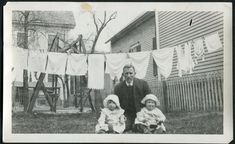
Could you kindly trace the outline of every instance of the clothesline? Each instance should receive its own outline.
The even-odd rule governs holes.
[[[121,53],[123,52],[115,53],[91,54],[60,53],[52,52],[45,52],[22,49],[17,48],[15,55],[16,60],[15,63],[17,68],[24,69],[28,69],[29,71],[44,72],[50,74],[57,74],[61,75],[65,74],[74,75],[84,75],[88,72],[88,84],[89,88],[100,89],[104,88],[104,73],[110,74],[112,80],[119,79],[122,75],[122,70],[124,65],[128,63],[133,64],[136,70],[136,78],[144,78],[146,74],[149,63],[150,56],[152,56],[158,67],[160,71],[160,74],[167,78],[170,76],[172,70],[173,60],[173,54],[176,49],[178,59],[177,68],[179,71],[179,77],[186,73],[192,73],[194,67],[197,61],[204,53],[204,47],[202,41],[198,41],[197,45],[194,44],[197,49],[194,59],[191,54],[192,46],[192,41],[188,42],[184,43],[184,48],[180,45],[154,50],[145,51],[128,53]],[[205,42],[209,53],[217,49],[222,47],[219,37],[218,33],[205,37]],[[106,67],[104,72],[104,63],[106,63]]]

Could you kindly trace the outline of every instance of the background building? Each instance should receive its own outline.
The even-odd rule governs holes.
[[[30,22],[28,29],[29,29],[28,34],[28,48],[34,50],[38,50],[49,51],[49,48],[57,48],[59,44],[59,39],[55,39],[54,45],[52,47],[52,42],[57,34],[61,40],[64,41],[68,40],[68,34],[76,25],[74,16],[72,11],[29,11],[28,21]],[[23,25],[24,25],[24,20],[23,11],[12,11],[12,33],[13,47],[17,47],[24,48],[24,39],[25,33]],[[14,101],[22,103],[23,101],[22,93],[23,83],[23,71],[17,74],[17,78],[13,83],[13,98]],[[28,72],[29,76],[29,84],[30,90],[29,94],[31,95],[36,84],[37,78],[35,77],[39,77],[39,74],[35,75],[33,72]],[[44,82],[47,87],[51,87],[52,77],[51,75],[46,75]],[[41,91],[37,102],[44,104],[46,100],[42,98],[43,92]],[[58,87],[61,93],[59,97],[63,99],[62,84],[59,83]]]
[[[224,40],[223,35],[223,12],[201,11],[162,11],[158,12],[159,26],[159,48],[157,48],[156,39],[156,28],[155,11],[147,11],[147,12],[138,17],[124,28],[108,40],[107,42],[111,41],[111,46],[112,52],[130,52],[147,51],[169,47],[183,44],[189,41],[202,37],[218,31],[222,45]],[[186,74],[179,78],[177,67],[176,69],[177,59],[176,52],[174,52],[172,73],[166,81],[161,75],[161,81],[157,80],[160,76],[158,73],[157,67],[151,56],[150,58],[147,73],[144,79],[147,81],[151,88],[153,93],[157,94],[161,100],[162,108],[168,111],[179,111],[186,110],[184,111],[203,110],[221,110],[223,106],[223,49],[220,49],[209,54],[205,48],[205,60],[200,59],[195,67],[192,74]],[[113,90],[113,84],[111,88]]]

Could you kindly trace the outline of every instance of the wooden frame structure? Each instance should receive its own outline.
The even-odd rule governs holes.
[[[42,90],[50,107],[50,109],[52,112],[56,112],[56,104],[59,97],[59,91],[57,91],[57,83],[58,75],[53,75],[52,82],[52,88],[46,88],[43,81],[45,77],[46,73],[40,73],[40,75],[36,85],[33,92],[32,96],[28,105],[27,110],[28,113],[32,113],[33,107],[35,104],[37,96],[38,97],[40,89],[41,90]],[[86,52],[86,51],[84,43],[82,39],[82,35],[78,35],[78,38],[74,41],[67,47],[60,51],[57,49],[54,51],[59,52],[66,52],[70,49],[71,49],[76,53],[83,51],[85,54]],[[80,100],[79,105],[80,103],[81,107],[80,111],[84,110],[83,109],[83,105],[82,101],[83,97],[82,93],[80,93],[78,92],[78,88],[76,88],[76,92],[75,97],[81,97]],[[92,103],[91,98],[90,91],[92,90],[89,90],[87,96],[93,112],[95,109]],[[56,39],[58,38],[58,32],[55,37],[49,50],[50,51],[52,51],[52,48]],[[76,45],[79,41],[79,49],[77,49],[77,45]],[[77,78],[79,76],[76,76],[76,80]]]

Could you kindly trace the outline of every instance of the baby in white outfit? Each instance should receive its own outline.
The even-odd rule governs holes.
[[[98,120],[98,124],[96,126],[96,133],[123,133],[123,132],[125,128],[125,120],[124,111],[120,106],[119,100],[117,96],[112,94],[113,95],[109,95],[103,100],[104,107],[101,111],[101,112],[100,116]]]

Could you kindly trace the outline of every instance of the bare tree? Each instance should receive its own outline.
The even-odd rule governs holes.
[[[96,13],[92,12],[91,13],[93,18],[93,22],[95,26],[96,31],[95,38],[94,38],[91,50],[91,54],[95,53],[95,51],[96,45],[100,35],[106,26],[107,26],[109,22],[115,19],[116,19],[117,15],[117,12],[116,11],[112,13],[108,16],[107,17],[107,13],[105,10],[103,14],[103,19],[101,20],[98,16],[97,18]],[[102,108],[102,97],[100,91],[101,90],[94,90],[95,98],[95,108],[96,110],[97,116],[98,118],[100,111],[101,106]]]
[[[104,11],[104,15],[103,20],[102,20],[96,16],[97,15],[93,12],[91,12],[91,13],[93,17],[93,21],[96,29],[96,33],[93,44],[92,43],[91,53],[94,53],[95,51],[95,47],[99,37],[104,28],[106,27],[108,23],[117,17],[117,12],[113,12],[109,17],[107,17],[107,13],[108,12]]]

